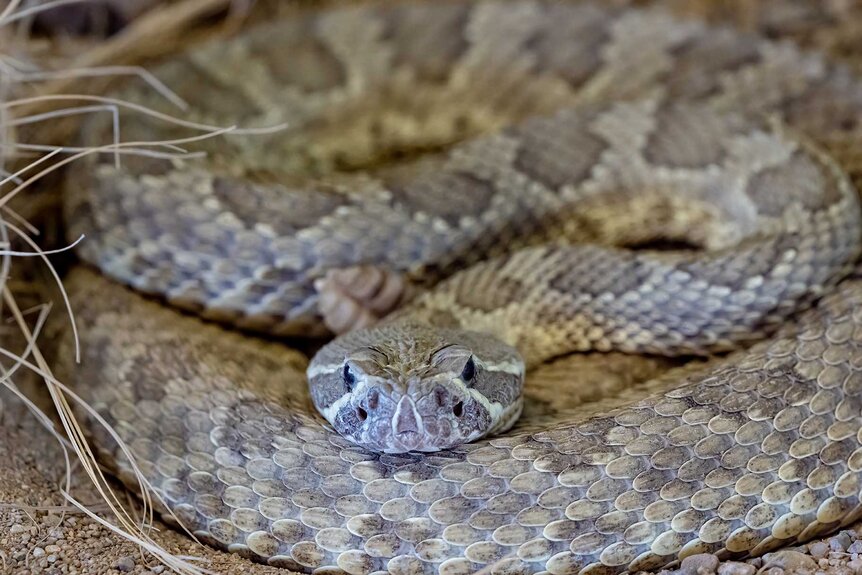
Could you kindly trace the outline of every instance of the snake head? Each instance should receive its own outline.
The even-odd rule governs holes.
[[[353,442],[374,451],[392,453],[413,451],[432,452],[450,448],[511,427],[521,411],[524,364],[516,350],[488,335],[464,330],[435,328],[420,324],[398,323],[354,331],[335,339],[316,354],[308,368],[308,377],[312,397],[316,407],[338,433]]]

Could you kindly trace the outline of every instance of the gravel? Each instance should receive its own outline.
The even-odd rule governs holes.
[[[135,566],[135,560],[130,556],[125,556],[117,560],[116,566],[117,569],[122,572],[130,572],[134,570]]]
[[[64,485],[63,456],[55,440],[29,416],[10,418],[5,410],[10,409],[8,398],[0,389],[0,501],[4,504],[0,509],[0,574],[8,575],[167,575],[172,572],[150,555],[141,552],[137,546],[126,541],[68,504],[59,493],[58,486]],[[197,557],[204,562],[200,565],[215,573],[229,575],[289,575],[291,571],[252,563],[236,554],[223,553],[194,542],[157,521],[149,536],[175,555]],[[72,493],[104,518],[97,493],[82,473],[73,475]]]
[[[784,549],[745,561],[721,561],[713,554],[697,554],[685,558],[677,569],[667,569],[660,571],[658,575],[828,575],[862,575],[862,558],[857,550],[851,553],[850,549],[862,550],[862,524],[858,524],[853,528],[842,531],[830,537],[798,547]]]

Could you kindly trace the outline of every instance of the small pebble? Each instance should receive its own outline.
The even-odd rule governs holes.
[[[829,550],[829,546],[823,542],[820,541],[810,544],[808,548],[810,555],[816,559],[825,558]]]
[[[160,574],[164,571],[165,567],[164,565],[159,565],[155,566],[150,569],[153,573]]]
[[[43,548],[39,547],[35,547],[32,552],[33,557],[37,558],[41,557],[45,555],[45,551]]]
[[[116,568],[120,571],[124,572],[128,572],[132,571],[135,567],[135,562],[133,558],[129,556],[124,556],[118,560],[116,564]]]
[[[21,533],[25,531],[26,531],[26,529],[23,525],[19,524],[16,524],[11,527],[10,532],[13,534]]]
[[[842,531],[829,539],[829,546],[832,551],[839,552],[845,552],[852,542],[850,535],[846,531]]]
[[[60,551],[60,547],[56,545],[48,545],[45,547],[45,551],[50,554],[52,553],[56,553]]]
[[[817,569],[818,565],[816,561],[810,556],[797,551],[784,550],[765,555],[764,569],[769,568],[779,568],[783,570],[794,571],[805,569],[813,571]]]
[[[718,566],[719,560],[715,555],[709,554],[696,554],[684,558],[681,563],[680,570],[683,575],[705,575],[715,573]]]
[[[853,553],[862,553],[862,541],[858,540],[852,543],[847,549],[848,552]]]
[[[720,565],[717,571],[718,575],[754,575],[757,569],[751,564],[729,561]]]

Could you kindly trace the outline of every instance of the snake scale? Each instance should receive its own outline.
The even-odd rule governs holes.
[[[796,47],[647,10],[620,9],[592,4],[505,0],[494,2],[407,2],[308,11],[178,55],[154,72],[192,104],[194,121],[250,127],[289,123],[282,133],[202,141],[206,162],[127,157],[119,170],[105,158],[79,163],[68,178],[66,216],[70,236],[87,233],[80,255],[102,273],[81,267],[67,278],[82,335],[83,363],[76,366],[66,345],[60,371],[130,445],[142,473],[186,528],[211,545],[297,571],[364,573],[616,573],[659,568],[692,553],[758,554],[833,530],[862,516],[862,275],[858,267],[862,214],[851,180],[859,175],[846,134],[862,111],[862,85],[844,69]],[[367,370],[425,355],[436,336],[482,332],[485,339],[452,341],[473,354],[475,371],[492,375],[467,423],[481,427],[489,406],[517,403],[517,385],[499,377],[499,360],[481,342],[514,346],[528,366],[525,417],[512,431],[433,453],[379,453],[359,447],[326,425],[311,405],[332,406],[346,393],[336,376],[347,355],[364,352]],[[325,335],[323,309],[334,301],[328,322],[359,328],[323,348],[315,360],[330,380],[306,385],[306,356],[280,343],[219,327],[218,323],[285,337]],[[418,289],[381,327],[363,327],[375,299],[399,280]],[[620,376],[636,385],[594,408],[571,405],[583,386]],[[122,122],[123,140],[172,138],[188,132],[131,116]],[[136,485],[131,467],[98,423],[90,427],[102,456],[129,485]],[[88,144],[110,141],[110,120],[95,119],[81,131]],[[534,390],[546,368],[555,373],[546,410],[536,410]],[[104,275],[216,322],[205,322],[118,286]],[[147,90],[129,85],[121,95],[159,107]],[[656,356],[705,358],[678,369]],[[369,407],[368,397],[348,396],[352,414]],[[362,422],[335,420],[347,433]]]

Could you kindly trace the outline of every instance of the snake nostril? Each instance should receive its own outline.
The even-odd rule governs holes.
[[[356,407],[356,414],[360,421],[364,421],[367,419],[368,415],[366,411],[362,408],[360,407]]]
[[[456,417],[461,417],[463,414],[463,404],[462,402],[458,402],[458,403],[454,405],[452,409],[453,413]]]

